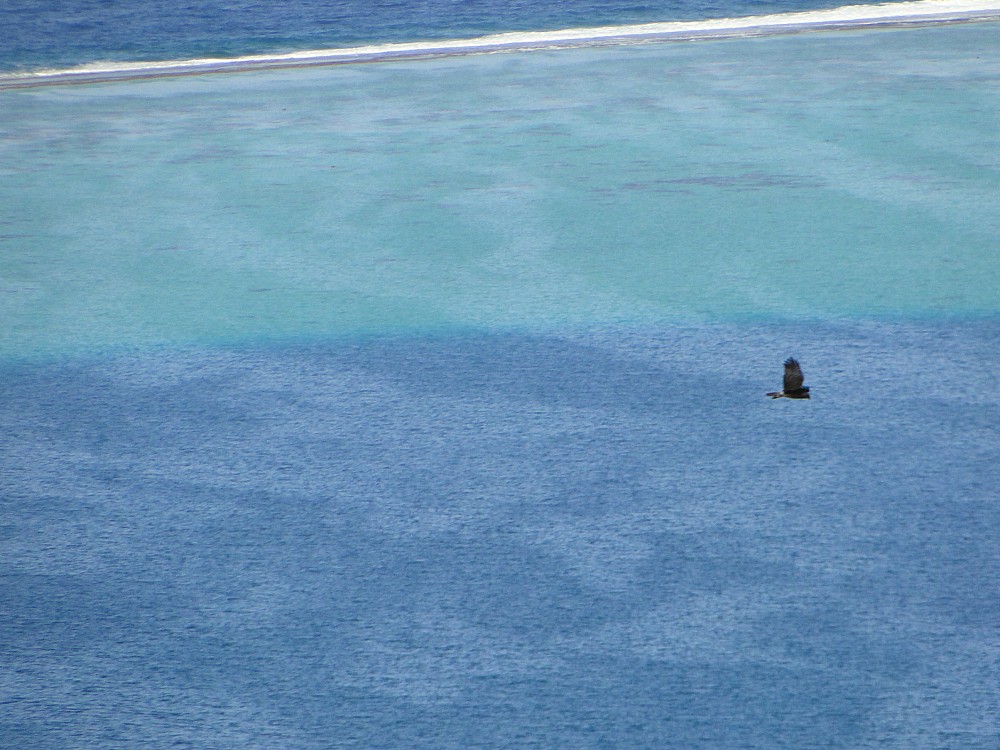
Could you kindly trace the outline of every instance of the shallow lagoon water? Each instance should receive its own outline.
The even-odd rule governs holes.
[[[508,55],[77,87],[55,87],[3,94],[10,121],[2,141],[5,264],[2,345],[8,353],[261,336],[320,335],[445,326],[484,327],[695,318],[994,314],[997,308],[996,113],[1000,108],[997,61],[982,51],[996,47],[998,26],[795,36],[769,39]]]
[[[3,179],[2,477],[0,739],[9,746],[372,747],[995,748],[1000,645],[998,586],[997,185],[994,25],[514,55],[5,92],[0,162]],[[805,403],[766,400],[789,353],[801,359],[815,398]]]

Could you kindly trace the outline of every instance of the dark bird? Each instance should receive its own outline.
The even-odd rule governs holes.
[[[767,393],[772,399],[782,398],[783,397],[793,399],[810,399],[809,388],[803,385],[804,377],[799,364],[796,359],[789,357],[784,364],[784,379],[782,391]]]

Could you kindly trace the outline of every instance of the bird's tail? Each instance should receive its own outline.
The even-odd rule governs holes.
[[[765,394],[768,396],[772,398],[773,399],[784,397],[784,392],[782,391],[778,391],[780,392],[772,392]]]

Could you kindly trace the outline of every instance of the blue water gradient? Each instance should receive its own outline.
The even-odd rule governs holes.
[[[259,0],[195,0],[180,7],[168,0],[9,0],[0,5],[0,25],[4,30],[4,42],[0,47],[0,71],[63,68],[96,61],[146,61],[232,56],[356,45],[368,43],[461,38],[508,31],[545,30],[616,24],[742,16],[838,7],[838,0],[711,0],[504,0],[423,0],[412,2],[404,0],[284,0],[278,3]]]
[[[998,119],[1000,92],[996,23],[966,26],[503,55],[0,92],[0,748],[373,748],[982,749],[1000,747],[1000,504],[1000,312]],[[768,400],[788,355],[803,362],[811,401]]]
[[[0,134],[0,246],[6,261],[0,273],[0,359],[130,347],[460,328],[486,329],[693,320],[990,316],[1000,311],[996,241],[1000,228],[997,114],[1000,110],[1000,62],[981,53],[1000,40],[1000,24],[544,52],[2,92],[9,124]]]
[[[1000,399],[995,369],[1000,322],[698,326],[566,331],[559,335],[469,334],[330,341],[325,344],[180,351],[3,370],[3,507],[0,648],[3,664],[0,736],[7,747],[572,748],[992,748],[1000,738],[996,716],[1000,645],[1000,507]],[[791,352],[802,360],[814,400],[775,403],[762,395],[780,382],[780,361]]]

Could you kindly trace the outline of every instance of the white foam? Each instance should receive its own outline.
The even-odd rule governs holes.
[[[301,51],[279,54],[148,62],[97,62],[66,69],[0,74],[0,89],[69,82],[79,82],[267,68],[338,64],[543,48],[682,39],[764,35],[816,29],[1000,20],[1000,0],[915,0],[871,5],[852,5],[831,9],[734,18],[566,29],[557,31],[513,32],[466,39],[424,42],[392,43],[346,48]]]

